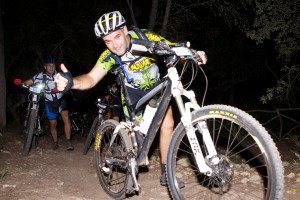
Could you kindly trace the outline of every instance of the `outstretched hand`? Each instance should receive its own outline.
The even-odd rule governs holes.
[[[198,51],[196,52],[197,54],[200,58],[201,59],[197,59],[198,61],[199,66],[201,64],[206,64],[208,59],[206,53],[203,51]]]
[[[60,67],[62,71],[63,72],[60,72],[56,75],[54,80],[56,84],[57,90],[62,92],[66,92],[68,91],[72,88],[73,84],[73,79],[72,75],[65,66],[64,64],[61,64]]]

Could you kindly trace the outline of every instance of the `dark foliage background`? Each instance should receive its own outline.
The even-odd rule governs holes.
[[[206,104],[217,103],[227,104],[239,107],[246,110],[261,109],[271,109],[281,107],[291,107],[290,103],[285,97],[278,101],[271,101],[267,104],[262,104],[261,98],[266,92],[267,88],[275,86],[280,79],[283,66],[288,66],[289,62],[284,63],[278,58],[280,54],[278,45],[275,41],[279,28],[265,29],[261,32],[257,31],[262,21],[275,20],[264,27],[280,25],[281,18],[262,18],[263,14],[276,15],[267,9],[269,1],[264,4],[254,0],[234,1],[235,0],[223,1],[208,0],[204,1],[189,1],[172,0],[165,34],[163,22],[167,0],[156,0],[160,3],[155,16],[153,30],[164,35],[168,39],[176,41],[191,41],[193,48],[204,50],[208,54],[209,60],[208,64],[204,67],[209,81],[209,89]],[[94,24],[103,13],[114,10],[119,10],[126,17],[128,26],[135,24],[142,28],[148,28],[149,22],[154,17],[151,13],[152,0],[88,0],[84,1],[76,0],[32,0],[28,1],[16,0],[2,0],[1,4],[4,35],[6,75],[7,87],[10,94],[20,92],[11,84],[14,78],[26,79],[40,71],[42,58],[46,55],[54,55],[59,58],[59,62],[63,62],[75,76],[89,71],[94,65],[98,57],[105,47],[103,43],[94,36]],[[109,74],[95,89],[85,92],[74,91],[77,103],[90,104],[114,77]],[[193,85],[197,92],[198,97],[202,98],[203,78],[200,74]],[[282,3],[276,1],[272,8],[280,10]],[[294,1],[287,1],[292,14]],[[296,97],[293,102],[292,107],[299,107]],[[130,7],[133,11],[134,17],[130,11]],[[271,100],[277,98],[272,95]]]

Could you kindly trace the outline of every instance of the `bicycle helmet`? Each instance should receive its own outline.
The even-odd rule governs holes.
[[[43,59],[43,63],[44,65],[49,64],[53,64],[51,63],[56,64],[56,59],[54,57],[48,56],[50,57],[46,57]]]
[[[119,11],[112,11],[114,12],[107,13],[102,15],[95,24],[94,31],[95,31],[95,35],[99,38],[103,37],[103,36],[107,35],[112,32],[117,30],[122,27],[126,24],[126,22],[124,18]]]

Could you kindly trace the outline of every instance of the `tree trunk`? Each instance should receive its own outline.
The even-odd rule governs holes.
[[[171,7],[171,0],[166,0],[166,6],[164,18],[162,26],[161,35],[165,36],[164,35],[166,34],[167,26],[168,21]]]
[[[1,0],[0,1],[0,129],[3,129],[6,125],[6,86],[5,71],[4,52],[4,34],[2,20],[1,1]]]
[[[150,14],[148,26],[148,30],[149,30],[153,31],[156,24],[156,18],[158,7],[158,0],[152,0],[152,5]]]
[[[130,13],[132,20],[134,26],[137,26],[136,19],[135,21],[135,16],[133,10],[133,5],[132,7],[133,0],[126,0],[127,3],[129,8]]]

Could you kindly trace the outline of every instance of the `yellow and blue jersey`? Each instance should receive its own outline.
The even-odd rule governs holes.
[[[130,48],[123,56],[119,57],[123,64],[123,66],[129,78],[131,78],[134,80],[130,83],[126,83],[127,86],[141,89],[146,90],[152,87],[156,82],[159,78],[159,71],[158,67],[155,62],[155,58],[153,58],[151,54],[143,52],[134,51]],[[97,61],[96,66],[102,67],[106,72],[110,71],[114,65],[118,64],[117,59],[116,61],[116,56],[107,49],[100,55]],[[164,40],[167,44],[171,43],[161,36],[146,29],[140,29],[142,33],[146,36],[149,41],[160,41]],[[133,31],[129,31],[130,38],[139,39],[137,33]]]

